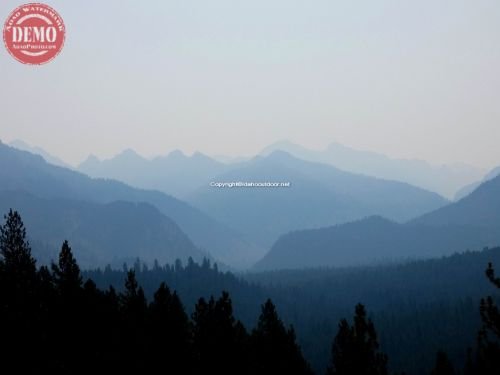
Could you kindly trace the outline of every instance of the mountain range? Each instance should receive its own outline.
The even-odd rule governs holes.
[[[267,248],[282,234],[295,229],[316,228],[345,222],[376,214],[398,221],[404,221],[439,207],[447,203],[442,197],[404,183],[385,180],[339,170],[330,164],[304,161],[287,152],[277,151],[245,161],[240,160],[223,163],[200,153],[195,153],[191,156],[184,155],[181,151],[174,151],[167,155],[149,160],[129,149],[112,158],[102,161],[92,156],[78,166],[78,170],[93,177],[113,178],[137,187],[159,190],[184,200],[244,236],[248,243],[256,243],[258,247]],[[293,185],[290,189],[218,189],[210,186],[210,182],[244,181],[255,182],[277,180],[289,182]]]
[[[256,264],[255,269],[260,270],[329,266],[346,266],[394,261],[416,258],[434,257],[471,249],[479,249],[500,244],[500,176],[484,183],[465,198],[402,224],[379,217],[370,217],[350,223],[313,230],[304,230],[291,232],[284,235],[275,243],[265,257]]]
[[[165,156],[160,156],[150,160],[138,155],[135,151],[128,149],[110,159],[100,160],[94,156],[90,156],[77,167],[79,171],[95,178],[109,178],[118,180],[138,188],[158,190],[181,199],[189,192],[209,182],[216,175],[223,173],[231,168],[230,166],[215,160],[198,152],[188,156],[178,150],[173,151]]]
[[[260,154],[267,155],[278,150],[287,152],[303,160],[330,164],[343,170],[390,180],[405,182],[424,189],[438,193],[452,200],[457,191],[464,186],[482,179],[486,171],[464,164],[458,163],[450,165],[432,165],[427,162],[419,160],[399,159],[391,158],[385,155],[374,152],[357,150],[338,143],[332,143],[324,150],[311,150],[288,141],[279,141],[263,149]]]
[[[216,259],[234,266],[247,266],[264,254],[264,250],[242,239],[239,234],[208,216],[199,210],[184,202],[160,192],[133,188],[121,182],[107,179],[93,179],[81,173],[49,164],[40,156],[15,149],[4,144],[0,143],[0,191],[21,191],[43,199],[81,201],[103,204],[107,204],[118,201],[123,201],[139,203],[144,202],[157,208],[161,214],[175,222],[179,227],[203,253],[209,253]],[[120,255],[120,248],[113,248],[114,253]],[[113,219],[120,220],[119,216]],[[136,254],[140,254],[139,248]]]
[[[295,229],[315,228],[347,222],[372,215],[380,215],[396,221],[405,221],[445,205],[447,201],[437,194],[400,182],[390,181],[342,171],[328,164],[316,163],[301,160],[283,151],[276,151],[265,157],[257,157],[247,162],[241,163],[228,172],[213,178],[217,182],[289,182],[291,187],[277,188],[219,188],[205,185],[185,198],[189,203],[199,208],[221,222],[233,228],[261,246],[268,247],[282,234]]]
[[[374,152],[357,150],[338,143],[332,143],[324,150],[312,150],[288,141],[280,141],[265,147],[258,155],[267,156],[275,151],[284,151],[302,160],[327,164],[348,172],[407,183],[436,193],[454,200],[456,193],[461,199],[460,190],[468,185],[477,184],[487,172],[485,170],[461,163],[446,165],[434,165],[420,160],[396,159]],[[136,187],[159,190],[182,199],[196,188],[208,183],[212,177],[228,172],[254,158],[216,156],[212,157],[196,152],[189,157],[178,150],[173,151],[166,155],[148,160],[129,149],[109,159],[101,160],[91,155],[76,168],[92,177],[114,178]]]
[[[359,166],[366,157],[380,160],[372,165],[390,164],[411,166],[413,161],[399,161],[334,145],[324,152],[314,152],[286,142],[271,146],[254,158],[224,163],[199,153],[188,156],[179,151],[149,160],[129,149],[103,162],[91,156],[74,171],[42,150],[19,141],[15,149],[0,142],[0,208],[4,211],[14,205],[25,212],[27,224],[34,227],[33,240],[49,259],[62,239],[70,239],[80,249],[79,258],[89,265],[127,261],[138,255],[148,261],[211,257],[232,267],[243,269],[255,264],[256,270],[329,266],[346,266],[442,255],[470,248],[498,245],[500,241],[498,222],[500,184],[494,170],[464,198],[452,204],[440,195],[406,183],[346,171],[333,165],[336,157],[346,165],[357,160]],[[279,188],[212,187],[211,182],[288,182],[290,186]],[[465,179],[476,173],[465,167],[458,167],[458,175]],[[430,179],[434,167],[416,162]],[[454,169],[444,165],[443,174],[450,177]],[[307,161],[314,158],[324,161]]]

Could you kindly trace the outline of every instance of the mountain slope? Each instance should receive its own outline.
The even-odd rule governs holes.
[[[342,266],[425,257],[435,257],[469,249],[477,249],[500,244],[500,176],[483,184],[474,192],[462,200],[439,209],[403,224],[398,224],[379,217],[373,217],[347,224],[313,230],[296,231],[285,234],[274,244],[268,254],[256,264],[255,268],[260,270],[267,269],[330,266]]]
[[[395,159],[373,152],[356,150],[337,143],[332,143],[324,150],[319,151],[311,150],[287,141],[281,141],[267,147],[261,151],[261,155],[268,155],[277,150],[285,151],[301,159],[316,162],[326,163],[350,172],[363,174],[380,178],[405,182],[424,189],[436,192],[448,198],[453,198],[457,190],[463,186],[474,182],[482,178],[484,171],[467,165],[460,164],[435,166],[423,161],[417,160]]]
[[[460,189],[455,195],[454,200],[458,201],[459,200],[465,197],[471,193],[476,189],[483,183],[492,179],[500,175],[500,166],[499,166],[490,171],[480,182],[475,182],[471,184],[469,184]]]
[[[376,264],[419,258],[428,258],[451,254],[455,252],[498,245],[500,241],[500,232],[499,228],[481,226],[471,226],[451,225],[443,228],[424,225],[418,225],[398,224],[379,217],[371,217],[356,222],[325,228],[291,232],[279,238],[265,257],[255,264],[255,270],[290,269],[330,266],[337,267]]]
[[[27,151],[34,154],[42,156],[44,160],[51,164],[66,168],[71,168],[71,166],[63,161],[57,157],[50,154],[43,149],[39,147],[32,146],[25,142],[21,140],[15,140],[9,143],[10,146],[23,151]]]
[[[214,179],[217,182],[247,181],[252,182],[290,182],[291,186],[284,188],[219,188],[207,186],[199,189],[187,198],[189,202],[227,225],[248,236],[252,241],[256,241],[263,246],[269,246],[282,234],[292,230],[323,227],[350,221],[373,215],[383,215],[393,220],[404,221],[445,205],[447,201],[436,194],[403,183],[378,179],[344,172],[329,165],[304,161],[296,158],[285,152],[275,152],[266,157],[258,157],[247,163],[242,164],[237,168]]]
[[[100,179],[93,179],[83,174],[48,164],[39,156],[17,150],[0,143],[0,190],[21,190],[44,199],[62,199],[86,201],[105,204],[116,201],[145,202],[157,207],[163,214],[175,221],[199,248],[210,253],[214,257],[230,265],[238,267],[246,265],[255,260],[263,254],[262,249],[245,241],[234,231],[219,223],[188,204],[160,192],[135,189],[117,181]]]
[[[437,226],[456,225],[481,226],[500,226],[500,175],[494,178],[485,182],[470,194],[459,201],[427,214],[410,221],[414,224],[421,224]]]
[[[172,220],[163,215],[153,206],[143,203],[116,202],[105,204],[59,199],[42,199],[21,191],[0,191],[0,212],[5,213],[12,207],[20,213],[27,228],[37,257],[41,256],[45,263],[57,258],[57,254],[64,239],[69,241],[83,266],[88,267],[102,266],[109,263],[119,266],[125,261],[131,262],[138,257],[151,264],[155,259],[162,264],[180,259],[187,262],[188,256],[200,261],[205,255],[191,241]]]

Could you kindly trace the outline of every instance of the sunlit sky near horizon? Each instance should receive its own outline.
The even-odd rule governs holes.
[[[179,148],[189,154],[196,150],[211,155],[252,155],[273,142],[286,139],[312,149],[322,149],[334,141],[354,148],[379,152],[393,157],[423,159],[435,164],[461,162],[490,169],[500,163],[500,2],[483,0],[409,1],[256,0],[168,1],[90,0],[83,2],[55,0],[46,3],[58,10],[66,23],[67,37],[63,53],[53,61],[41,67],[25,66],[11,58],[2,45],[0,49],[0,106],[3,116],[0,128],[0,139],[4,142],[20,139],[43,148],[74,165],[93,154],[106,159],[129,147],[146,156],[165,154]],[[0,3],[1,23],[21,2],[5,0]]]

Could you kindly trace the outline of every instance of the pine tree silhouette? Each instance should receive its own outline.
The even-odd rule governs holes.
[[[53,325],[59,339],[54,341],[55,357],[57,358],[58,370],[62,372],[80,373],[81,367],[74,367],[85,348],[82,344],[86,333],[83,329],[87,325],[85,321],[88,317],[83,314],[84,304],[82,285],[82,278],[80,273],[80,269],[73,255],[70,247],[68,241],[64,241],[59,255],[59,259],[57,264],[52,263],[52,278],[58,298],[54,306],[52,317],[54,321]]]
[[[72,249],[69,245],[68,241],[64,241],[61,251],[60,251],[58,264],[52,264],[52,269],[54,276],[54,281],[61,294],[70,298],[76,294],[81,289],[82,283],[82,278],[80,269],[72,253]]]
[[[332,362],[327,371],[327,375],[383,375],[388,374],[387,365],[387,356],[379,351],[379,346],[375,329],[371,320],[367,319],[365,307],[361,304],[358,304],[355,309],[354,323],[352,327],[344,318],[339,325],[339,329],[332,346]]]
[[[120,305],[123,316],[125,329],[122,333],[121,342],[121,349],[123,354],[128,360],[128,370],[142,372],[147,364],[145,360],[147,348],[146,335],[146,322],[147,304],[143,289],[138,284],[134,270],[128,270],[125,282],[125,291],[120,297]]]
[[[252,333],[252,346],[255,353],[256,365],[257,373],[284,374],[310,374],[311,370],[303,357],[299,347],[296,341],[295,333],[293,327],[286,329],[278,314],[274,305],[269,298],[262,307],[262,309],[257,326]]]
[[[226,374],[245,373],[248,367],[245,352],[246,331],[241,324],[236,321],[233,315],[232,303],[228,293],[223,292],[221,297],[216,301],[212,296],[207,303],[204,298],[199,299],[192,316],[193,324],[193,334],[195,359],[197,363],[197,367],[196,371],[200,373],[211,373]]]
[[[29,243],[26,238],[26,230],[18,212],[11,209],[8,214],[4,216],[5,224],[0,227],[0,255],[3,257],[0,263],[5,276],[9,278],[6,282],[12,282],[14,287],[18,288],[21,293],[23,288],[29,289],[32,285],[29,285],[36,280],[36,262],[31,253],[31,249]]]
[[[489,296],[480,300],[480,311],[482,322],[482,327],[479,332],[478,337],[477,364],[476,374],[500,374],[500,311],[493,297]],[[496,277],[493,265],[489,263],[486,273],[488,280],[496,287],[500,289],[500,278]]]
[[[159,288],[154,295],[154,298],[149,307],[149,326],[148,330],[151,339],[149,353],[150,360],[148,361],[151,371],[160,370],[165,367],[165,362],[168,362],[169,370],[173,373],[182,373],[189,374],[193,371],[192,366],[191,349],[190,326],[189,319],[179,298],[176,292],[172,293],[165,283],[161,283]]]
[[[26,230],[18,212],[11,209],[8,214],[4,216],[5,222],[0,228],[0,311],[1,330],[0,349],[0,357],[3,368],[17,372],[30,371],[31,364],[25,360],[31,357],[30,361],[37,361],[40,353],[36,351],[36,346],[43,344],[40,334],[41,324],[47,322],[40,321],[44,316],[41,312],[41,303],[38,289],[39,285],[35,259],[31,256],[31,249],[26,237]],[[20,348],[25,348],[21,352]]]

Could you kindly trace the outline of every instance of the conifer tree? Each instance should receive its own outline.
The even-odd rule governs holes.
[[[493,297],[489,296],[487,298],[483,298],[480,303],[480,311],[482,322],[482,327],[479,332],[478,337],[477,366],[476,373],[481,374],[495,374],[500,373],[500,311]],[[489,280],[495,287],[500,288],[500,278],[496,277],[493,266],[490,262],[486,271],[486,275]]]
[[[268,373],[307,374],[311,373],[309,366],[303,357],[300,349],[296,341],[295,333],[293,327],[287,329],[279,317],[275,307],[269,298],[262,307],[257,326],[252,333],[252,345],[256,360],[257,373]]]
[[[147,307],[146,300],[143,289],[139,286],[135,275],[135,271],[132,269],[127,272],[127,276],[125,282],[125,291],[120,297],[121,312],[125,329],[122,333],[121,342],[121,349],[124,356],[129,359],[128,366],[129,370],[142,372],[146,365],[146,355],[147,345],[145,328]]]
[[[36,261],[31,254],[31,249],[26,237],[26,231],[19,213],[11,209],[8,214],[4,216],[5,222],[0,228],[0,319],[1,325],[0,354],[4,370],[18,372],[29,371],[32,362],[36,362],[39,354],[35,347],[41,338],[40,334],[42,314]],[[24,358],[31,358],[28,363]],[[23,351],[18,349],[24,347]]]
[[[149,322],[148,329],[151,340],[149,354],[150,358],[149,362],[152,371],[156,370],[163,367],[168,360],[169,368],[173,373],[191,373],[191,365],[192,359],[190,353],[191,349],[190,330],[190,325],[188,317],[180,300],[176,292],[172,293],[165,283],[161,283],[160,288],[154,293],[154,298],[149,307]]]
[[[31,253],[31,249],[28,241],[26,237],[26,230],[18,212],[11,209],[8,214],[4,216],[5,221],[4,225],[0,227],[0,250],[2,269],[5,275],[10,281],[14,283],[12,286],[18,288],[29,287],[28,283],[33,282],[36,278],[36,262]]]
[[[121,302],[122,308],[128,317],[142,320],[145,316],[146,306],[146,301],[143,289],[138,284],[135,271],[132,269],[128,271],[125,282],[125,292],[121,296]]]
[[[52,269],[54,276],[54,280],[57,287],[63,296],[69,297],[72,294],[76,294],[81,289],[82,283],[82,278],[78,264],[72,253],[72,249],[69,245],[68,241],[64,241],[61,251],[60,251],[58,264],[52,264]]]
[[[332,362],[327,371],[327,375],[384,375],[388,373],[387,366],[387,356],[379,351],[379,345],[375,329],[371,320],[367,319],[365,307],[361,304],[358,304],[355,309],[354,325],[350,326],[346,319],[342,319],[339,325],[339,329],[332,346]]]
[[[83,297],[82,280],[79,267],[73,255],[70,247],[68,241],[64,241],[59,255],[58,264],[52,263],[52,277],[57,295],[57,302],[53,311],[54,329],[57,334],[58,340],[54,340],[55,357],[57,357],[60,371],[74,373],[78,370],[75,366],[84,348],[82,344],[86,341],[82,339],[88,332],[88,325],[85,320],[89,317],[88,310],[86,315],[84,310],[87,306]]]
[[[195,310],[192,316],[193,322],[193,340],[195,357],[197,364],[197,372],[210,373],[229,374],[240,373],[244,374],[248,367],[245,358],[245,349],[244,344],[247,335],[241,324],[236,321],[233,315],[232,302],[227,292],[223,292],[221,297],[216,301],[212,296],[208,302],[201,297],[195,307]]]

